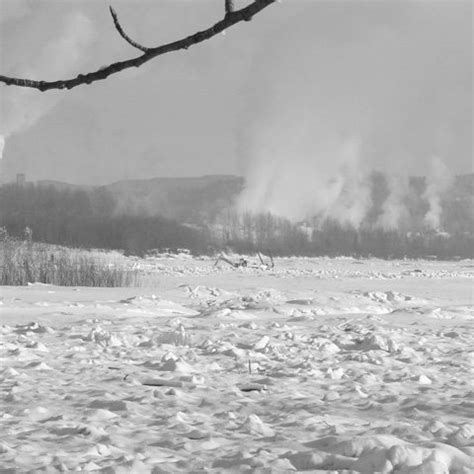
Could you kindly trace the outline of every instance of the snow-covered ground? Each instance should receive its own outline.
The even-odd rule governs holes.
[[[147,287],[131,289],[62,288],[36,284],[26,287],[0,288],[0,472],[50,472],[76,470],[129,473],[216,472],[284,473],[293,471],[383,473],[474,473],[474,333],[474,262],[392,261],[341,259],[277,259],[275,269],[213,267],[214,261],[180,256],[131,262],[147,273]]]

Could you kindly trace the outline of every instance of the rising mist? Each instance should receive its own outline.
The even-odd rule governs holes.
[[[88,17],[79,12],[72,12],[61,19],[62,23],[48,43],[44,45],[32,45],[30,57],[18,62],[11,74],[15,76],[46,80],[55,79],[73,72],[83,58],[84,51],[92,44],[95,37],[95,32],[92,23]],[[11,135],[25,131],[50,111],[64,96],[63,92],[51,92],[46,94],[33,89],[11,87],[6,94],[0,88],[0,108],[1,112],[0,131],[0,179],[1,175],[3,151]],[[29,17],[29,22],[34,22],[34,18]]]
[[[276,32],[255,61],[250,98],[244,109],[241,133],[241,155],[247,186],[239,202],[239,209],[257,212],[268,211],[298,221],[314,215],[328,217],[358,227],[374,205],[380,205],[382,210],[376,224],[384,229],[397,227],[404,218],[409,175],[424,175],[428,178],[425,196],[428,208],[424,223],[436,229],[440,221],[440,200],[449,187],[451,169],[472,170],[472,132],[471,101],[472,93],[471,4],[458,2],[318,2],[318,7],[309,6],[306,19],[289,18],[287,28]],[[383,203],[372,203],[369,176],[375,169],[387,174],[389,193]]]

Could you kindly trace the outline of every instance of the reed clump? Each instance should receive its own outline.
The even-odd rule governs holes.
[[[106,256],[100,257],[84,250],[59,247],[33,242],[31,238],[31,233],[25,230],[25,240],[20,240],[9,237],[5,229],[0,227],[0,285],[7,285],[18,286],[36,282],[62,286],[115,287],[138,286],[139,276],[136,270],[126,268],[126,266],[107,261]]]

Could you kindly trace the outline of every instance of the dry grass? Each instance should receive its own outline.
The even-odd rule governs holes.
[[[82,250],[63,248],[26,241],[18,241],[5,236],[0,241],[0,285],[24,285],[35,282],[64,286],[115,287],[138,286],[139,281],[138,272],[109,262],[104,258],[100,258],[95,254]]]

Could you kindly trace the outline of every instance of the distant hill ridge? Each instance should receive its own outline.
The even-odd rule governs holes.
[[[237,198],[246,185],[243,177],[232,175],[206,175],[199,177],[159,177],[148,179],[138,179],[124,180],[102,186],[75,185],[51,180],[36,182],[41,186],[52,186],[57,189],[83,190],[88,192],[105,191],[112,197],[115,203],[115,212],[131,215],[161,216],[185,223],[196,224],[210,223],[224,211],[232,208]],[[448,192],[444,193],[442,201],[444,227],[449,231],[474,232],[474,173],[456,176]],[[410,205],[411,220],[410,228],[422,228],[423,218],[428,209],[423,196],[426,188],[426,177],[411,177],[410,182]],[[372,175],[373,206],[366,219],[369,223],[374,220],[388,193],[387,182],[383,173],[377,172]]]
[[[41,186],[51,186],[60,190],[80,190],[91,191],[95,189],[106,190],[112,195],[116,203],[116,211],[121,213],[147,215],[159,215],[181,221],[194,222],[202,222],[202,218],[211,219],[223,210],[232,207],[236,198],[244,188],[244,178],[233,175],[205,175],[200,177],[159,177],[147,179],[137,179],[123,180],[110,184],[101,186],[79,185],[50,180],[43,180],[35,183]]]

